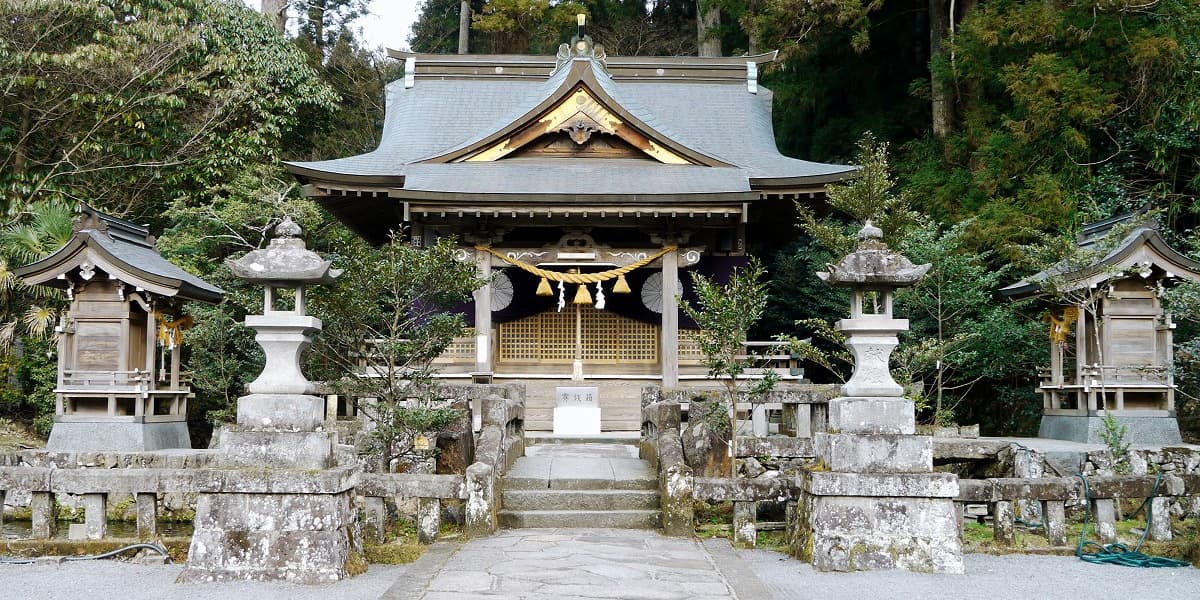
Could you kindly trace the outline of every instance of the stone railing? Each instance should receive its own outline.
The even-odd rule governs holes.
[[[481,427],[476,446],[476,459],[466,470],[465,493],[465,534],[469,537],[485,536],[495,532],[498,526],[498,513],[500,509],[500,496],[497,492],[498,478],[504,474],[516,459],[524,454],[524,424],[525,408],[523,400],[503,398],[495,393],[482,399],[481,406]]]
[[[793,478],[752,479],[740,478],[696,478],[693,482],[693,498],[713,502],[733,502],[732,542],[738,545],[752,547],[756,546],[757,530],[757,503],[765,501],[794,501],[798,496],[799,487]]]
[[[418,541],[424,545],[436,541],[440,529],[442,502],[447,499],[467,499],[465,479],[462,475],[442,474],[403,474],[361,473],[355,492],[364,499],[365,531],[364,535],[371,536],[379,543],[384,542],[387,516],[385,499],[390,497],[400,499],[417,498],[416,525]]]
[[[752,423],[752,430],[755,436],[768,436],[769,432],[770,413],[779,412],[778,435],[794,437],[811,437],[812,431],[824,431],[827,427],[827,402],[838,395],[840,386],[828,384],[784,384],[770,392],[763,402],[751,403],[743,395],[737,404],[739,414],[748,415]],[[690,412],[692,400],[724,400],[725,390],[714,385],[706,387],[691,387],[666,390],[658,386],[647,386],[642,389],[642,406],[655,402],[678,403],[684,413]]]
[[[386,524],[385,498],[417,499],[416,518],[418,541],[429,544],[436,540],[441,523],[442,501],[467,498],[465,478],[460,475],[362,473],[354,465],[300,475],[275,470],[190,468],[64,468],[26,466],[0,467],[0,508],[10,493],[24,493],[30,496],[31,538],[48,539],[55,535],[58,523],[58,499],[67,494],[79,497],[83,516],[83,539],[98,540],[107,537],[108,513],[114,497],[134,498],[136,507],[137,538],[144,540],[157,538],[158,507],[163,494],[192,494],[269,488],[278,493],[311,493],[322,488],[323,479],[345,480],[352,477],[356,494],[363,497],[367,532],[382,542]],[[0,524],[6,517],[0,509]]]
[[[1080,477],[1004,478],[976,480],[959,479],[959,495],[954,500],[962,516],[967,504],[987,504],[993,517],[993,533],[995,542],[1000,545],[1013,545],[1015,541],[1016,505],[1031,504],[1040,509],[1043,533],[1051,546],[1068,546],[1066,530],[1066,507],[1088,501],[1093,534],[1098,542],[1105,544],[1116,542],[1117,499],[1149,499],[1150,519],[1147,537],[1151,540],[1164,541],[1171,539],[1171,502],[1175,500],[1200,497],[1200,475],[1189,474],[1183,475],[1166,474],[1160,477],[1153,475],[1129,476],[1091,476],[1087,478],[1087,492]]]
[[[642,436],[639,455],[656,467],[659,477],[659,488],[664,534],[671,536],[689,537],[694,534],[694,508],[692,502],[692,469],[686,464],[680,431],[680,404],[667,402],[655,402],[642,408]]]
[[[164,494],[187,494],[269,489],[278,493],[317,493],[327,485],[353,480],[358,474],[357,467],[340,467],[301,475],[277,470],[193,468],[61,468],[24,466],[0,467],[0,508],[9,493],[24,492],[30,494],[31,534],[34,539],[47,539],[55,536],[58,520],[56,496],[68,494],[82,498],[84,538],[94,540],[106,538],[108,531],[108,512],[111,496],[134,497],[136,506],[137,535],[139,539],[154,539],[157,535],[159,497]],[[0,522],[5,517],[0,509]]]

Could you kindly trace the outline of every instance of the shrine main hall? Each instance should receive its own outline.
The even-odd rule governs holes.
[[[793,201],[822,197],[826,185],[854,174],[854,167],[797,160],[779,153],[771,120],[772,92],[757,83],[757,74],[776,54],[741,57],[609,57],[586,36],[578,36],[552,56],[389,54],[405,63],[404,78],[387,85],[383,136],[377,150],[356,156],[287,165],[309,195],[365,239],[380,244],[396,231],[425,246],[444,235],[460,241],[459,260],[473,261],[490,281],[463,310],[472,330],[438,360],[442,377],[487,382],[525,381],[527,388],[528,429],[548,429],[554,386],[599,386],[605,430],[638,430],[640,423],[638,387],[650,383],[671,387],[709,383],[691,323],[674,299],[692,300],[689,270],[722,280],[755,249],[768,249],[794,232]]]

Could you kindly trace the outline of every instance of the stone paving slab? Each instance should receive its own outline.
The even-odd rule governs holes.
[[[649,463],[638,458],[636,447],[624,444],[587,443],[583,444],[550,444],[533,446],[526,449],[526,455],[517,459],[504,478],[504,488],[510,490],[522,489],[591,490],[613,489],[634,490],[656,489],[657,485],[657,475]]]
[[[415,579],[410,586],[401,581],[383,597],[410,600],[496,600],[510,598],[516,600],[719,600],[751,599],[755,596],[737,594],[702,542],[694,539],[668,538],[654,532],[589,529],[524,529],[503,531],[492,537],[472,541],[458,547],[422,589]],[[748,570],[738,575],[744,580]]]

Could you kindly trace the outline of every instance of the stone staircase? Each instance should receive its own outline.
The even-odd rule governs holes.
[[[499,516],[501,526],[507,528],[597,528],[656,529],[662,527],[657,477],[649,463],[638,458],[636,446],[623,443],[556,443],[564,440],[548,439],[526,448],[526,456],[517,459],[501,483],[502,509]]]

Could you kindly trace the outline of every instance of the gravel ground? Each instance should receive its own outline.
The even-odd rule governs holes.
[[[214,583],[177,585],[174,580],[183,570],[182,565],[163,565],[153,566],[107,560],[71,562],[53,566],[33,565],[0,565],[0,598],[19,600],[78,600],[83,598],[137,600],[290,600],[377,599],[398,579],[404,576],[408,566],[372,565],[366,574],[333,584],[307,586],[291,584],[252,582]]]
[[[842,600],[951,598],[965,600],[1077,600],[1081,598],[1200,598],[1200,570],[1194,568],[1146,569],[1091,565],[1070,557],[1014,555],[996,556],[973,554],[966,556],[967,575],[928,575],[900,572],[850,573],[816,573],[807,565],[775,552],[759,550],[735,552],[736,566],[717,560],[724,572],[732,566],[752,572],[776,600]],[[306,586],[249,582],[179,585],[173,582],[183,568],[177,565],[150,566],[110,561],[87,561],[52,566],[0,565],[0,598],[62,600],[85,598],[120,598],[124,600],[176,600],[375,599],[408,575],[409,566],[372,566],[366,575],[330,585]],[[623,597],[620,593],[610,589],[608,596]],[[739,600],[771,600],[767,598],[743,598]]]
[[[1169,598],[1200,598],[1200,570],[1191,567],[1146,569],[1088,564],[1074,557],[1053,556],[968,554],[964,556],[966,575],[931,575],[902,572],[817,573],[809,565],[772,551],[757,550],[738,552],[741,562],[757,575],[776,600],[851,600],[917,598],[951,598],[957,600],[1055,600]]]

